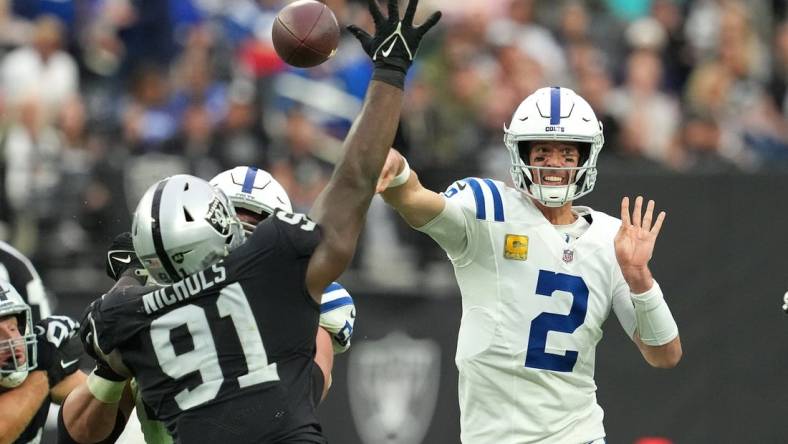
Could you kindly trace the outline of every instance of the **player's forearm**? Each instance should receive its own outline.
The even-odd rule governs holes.
[[[105,403],[100,401],[93,396],[86,385],[82,384],[73,390],[62,405],[63,422],[70,436],[76,441],[87,443],[98,442],[106,438],[113,431],[116,421],[119,403]]]
[[[327,330],[319,326],[316,338],[316,352],[314,360],[320,369],[324,379],[323,390],[321,394],[320,401],[324,400],[330,388],[331,382],[331,374],[333,367],[334,355],[331,337]]]
[[[652,367],[659,368],[672,368],[676,366],[682,357],[683,352],[679,335],[668,343],[660,346],[651,346],[643,343],[637,335],[636,341],[643,357]]]
[[[25,429],[46,398],[49,391],[49,383],[46,373],[42,371],[32,371],[21,385],[4,393],[0,394],[0,444],[13,443]]]
[[[324,240],[333,247],[332,261],[336,261],[337,269],[344,269],[352,256],[358,236],[364,224],[364,217],[374,194],[376,183],[394,137],[399,118],[402,101],[402,90],[388,84],[373,80],[370,84],[361,114],[354,123],[343,146],[343,154],[332,177],[311,210],[310,217],[322,226]],[[320,282],[316,288],[322,289],[336,277],[329,273],[325,282]]]
[[[361,113],[354,123],[349,132],[344,144],[343,156],[336,171],[334,179],[345,180],[349,182],[360,181],[357,186],[369,192],[370,197],[374,192],[374,187],[385,160],[394,137],[399,120],[402,103],[403,90],[382,82],[372,80]]]
[[[70,392],[85,382],[88,376],[81,370],[77,370],[77,371],[66,377],[59,383],[50,390],[50,396],[53,402],[57,404],[62,404]]]
[[[418,228],[425,225],[439,215],[443,210],[445,206],[445,200],[441,195],[425,188],[421,184],[415,171],[412,171],[406,183],[400,186],[388,188],[380,194],[385,202],[397,211],[410,226]]]
[[[682,353],[678,327],[666,302],[659,285],[652,278],[652,284],[647,291],[639,294],[631,293],[630,297],[634,310],[637,330],[634,338],[645,359],[654,367],[665,368],[674,367],[680,360]]]
[[[622,274],[632,293],[643,293],[651,289],[654,284],[654,279],[649,269],[646,265],[645,267],[621,267]]]

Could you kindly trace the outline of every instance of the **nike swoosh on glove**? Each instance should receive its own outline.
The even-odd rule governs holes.
[[[144,275],[146,273],[134,249],[130,232],[125,232],[116,236],[113,240],[107,252],[105,269],[107,276],[117,281],[126,270],[132,269],[136,271],[138,275]]]
[[[38,322],[35,328],[37,339],[37,360],[38,368],[47,372],[50,387],[54,387],[66,377],[79,369],[79,361],[83,351],[79,338],[77,337],[80,325],[68,316],[50,316]]]
[[[439,20],[441,16],[440,11],[434,13],[420,26],[414,26],[413,21],[419,0],[410,0],[407,7],[404,17],[400,20],[397,0],[388,0],[388,17],[384,17],[377,4],[376,0],[367,0],[369,9],[375,24],[375,34],[371,35],[355,25],[350,25],[346,28],[361,42],[362,47],[371,58],[375,65],[374,80],[380,80],[400,88],[404,87],[404,77],[412,63],[423,37]]]

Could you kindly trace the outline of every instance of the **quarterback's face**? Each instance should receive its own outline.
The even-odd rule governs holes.
[[[251,234],[254,230],[257,225],[264,220],[270,215],[266,212],[256,213],[245,208],[235,207],[236,213],[243,226],[244,230],[247,234]]]
[[[236,212],[239,219],[244,223],[254,226],[261,222],[268,216],[266,213],[258,214],[243,208],[236,208]]]
[[[22,336],[19,330],[17,316],[7,316],[0,319],[0,367],[5,366],[11,358],[12,354],[16,355],[17,364],[25,364],[24,342],[19,340]]]
[[[537,184],[557,186],[567,185],[573,181],[576,171],[572,170],[560,169],[563,167],[578,167],[580,157],[577,143],[554,141],[538,141],[531,143],[530,149],[528,155],[528,165],[542,168],[532,170],[532,176]],[[550,167],[556,167],[556,169],[550,169]]]

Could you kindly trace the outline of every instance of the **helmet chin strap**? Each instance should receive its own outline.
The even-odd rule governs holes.
[[[573,200],[576,192],[577,186],[573,184],[558,186],[548,186],[532,183],[528,189],[531,196],[535,198],[545,206],[553,208],[558,208]]]

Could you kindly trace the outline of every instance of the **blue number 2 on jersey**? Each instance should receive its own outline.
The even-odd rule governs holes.
[[[545,350],[547,336],[549,331],[572,333],[584,322],[586,316],[589,291],[587,286],[581,277],[547,271],[540,269],[535,293],[542,296],[551,297],[554,291],[564,291],[570,293],[573,297],[572,305],[568,315],[562,315],[551,313],[542,313],[532,320],[529,336],[528,348],[525,361],[525,367],[565,372],[571,372],[578,358],[578,351],[567,350],[564,355],[549,353]]]

